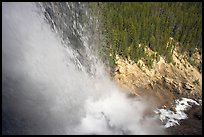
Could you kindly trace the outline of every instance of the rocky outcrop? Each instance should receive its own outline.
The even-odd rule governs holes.
[[[187,82],[188,83],[183,83],[183,87],[184,89],[192,91],[194,88],[195,87],[191,84]]]
[[[153,62],[153,68],[149,70],[142,60],[139,60],[137,64],[132,62],[131,60],[125,60],[117,54],[116,57],[116,62],[117,66],[115,70],[115,79],[119,86],[127,90],[126,91],[139,96],[150,94],[157,97],[160,101],[163,100],[163,102],[168,104],[167,102],[180,96],[187,97],[193,96],[191,97],[201,98],[202,92],[201,88],[202,82],[202,78],[201,73],[186,60],[184,56],[178,55],[175,49],[173,52],[173,59],[174,63],[167,64],[161,56],[158,62]],[[154,54],[153,51],[149,53]],[[138,90],[142,88],[144,90]],[[149,51],[149,49],[145,50]]]

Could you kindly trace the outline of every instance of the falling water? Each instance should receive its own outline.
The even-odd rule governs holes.
[[[106,72],[103,63],[99,60],[95,51],[100,44],[97,33],[97,25],[94,19],[89,14],[87,3],[2,3],[2,12],[2,134],[164,134],[163,130],[153,117],[145,116],[144,113],[148,107],[147,102],[140,98],[130,98],[120,89],[116,85],[110,78]]]

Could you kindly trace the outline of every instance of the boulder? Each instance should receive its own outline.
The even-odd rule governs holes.
[[[174,106],[169,109],[175,113],[176,113],[176,110]]]

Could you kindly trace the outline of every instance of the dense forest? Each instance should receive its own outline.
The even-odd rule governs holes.
[[[151,67],[153,60],[159,56],[157,55],[163,56],[168,63],[172,63],[172,52],[175,47],[179,48],[181,53],[186,53],[188,57],[191,57],[197,47],[199,52],[202,52],[202,3],[194,2],[129,2],[108,2],[106,3],[91,3],[92,9],[97,9],[97,13],[95,12],[100,18],[102,30],[103,30],[102,34],[106,37],[106,45],[103,49],[105,54],[104,58],[109,60],[110,65],[114,66],[115,59],[115,55],[118,54],[125,58],[129,58],[137,63],[138,59],[143,59],[147,66]],[[149,57],[144,51],[145,47],[148,47],[157,54]],[[171,44],[166,45],[168,41],[169,43],[170,38],[173,38]]]

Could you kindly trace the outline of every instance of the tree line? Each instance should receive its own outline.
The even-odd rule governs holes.
[[[115,59],[115,54],[119,54],[124,58],[129,58],[137,63],[138,60],[143,58],[147,65],[151,67],[152,61],[159,55],[163,56],[168,63],[172,62],[172,52],[176,45],[183,54],[185,51],[190,58],[194,52],[196,48],[201,52],[202,44],[202,3],[196,2],[108,2],[106,3],[98,3],[95,5],[99,11],[102,23],[103,35],[105,35],[107,42],[106,46],[103,47],[107,59],[109,59],[113,66]],[[145,47],[149,47],[149,48],[157,53],[156,56],[149,56],[144,52]],[[169,38],[173,38],[175,43],[172,43],[167,46],[167,42],[169,41]]]

